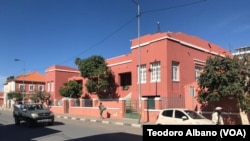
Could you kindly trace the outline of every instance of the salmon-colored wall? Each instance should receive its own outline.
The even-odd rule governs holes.
[[[86,116],[99,117],[99,110],[98,106],[101,101],[103,104],[107,109],[103,112],[103,116],[106,118],[117,118],[119,119],[124,117],[125,111],[125,102],[124,100],[110,101],[105,101],[93,100],[93,104],[92,107],[84,107],[83,104],[84,100],[81,99],[80,102],[81,103],[80,106],[73,106],[74,104],[74,99],[69,99],[69,108],[68,113],[71,115]],[[51,111],[55,112],[53,113],[61,114],[66,112],[66,101],[68,100],[62,100],[62,105],[60,106],[56,106],[52,105],[51,107]]]
[[[69,78],[75,76],[80,76],[80,72],[76,69],[68,67],[62,66],[56,66],[56,65],[47,69],[46,72],[45,79],[46,83],[45,90],[51,94],[51,98],[54,99],[61,99],[62,97],[61,95],[60,97],[59,91],[60,87],[63,87],[63,84],[68,81]],[[54,87],[53,91],[49,91],[48,88],[48,82],[52,82],[54,83]]]
[[[195,60],[200,60],[204,62],[207,58],[209,56],[217,52],[217,54],[221,51],[227,51],[222,48],[218,46],[206,41],[199,38],[181,33],[174,33],[168,32],[164,33],[158,33],[150,35],[140,36],[140,47],[138,47],[138,40],[134,38],[131,42],[131,53],[129,54],[123,55],[105,60],[112,71],[115,77],[116,84],[118,84],[116,91],[118,97],[124,97],[129,94],[132,94],[132,99],[138,99],[140,90],[142,96],[157,96],[161,97],[176,96],[184,96],[185,94],[184,86],[193,82],[195,82]],[[59,89],[66,81],[70,80],[70,77],[79,76],[80,78],[80,73],[70,73],[67,71],[47,71],[46,77],[46,81],[54,81],[55,89],[52,93],[56,99],[61,98],[58,93]],[[150,64],[156,61],[159,61],[161,66],[160,71],[160,82],[150,82]],[[132,83],[128,90],[124,91],[120,85],[120,81],[119,74],[128,72],[131,72],[132,78]],[[140,88],[139,90],[137,67],[139,63],[139,57],[140,59],[140,64],[146,64],[146,83],[140,83]],[[179,81],[172,81],[172,64],[173,60],[179,62]],[[62,69],[66,70],[68,69],[56,66],[53,66],[47,70],[51,70]],[[83,88],[83,94],[86,94],[87,92]]]
[[[196,88],[195,81],[196,83],[195,74],[195,68],[198,59],[199,65],[205,65],[205,61],[209,56],[220,55],[225,56],[225,54],[223,53],[230,54],[230,52],[214,44],[199,38],[182,33],[174,33],[168,32],[164,33],[158,33],[150,35],[140,36],[140,45],[138,48],[138,40],[136,39],[131,40],[131,53],[129,54],[119,56],[105,60],[110,68],[114,75],[117,86],[116,92],[121,99],[131,93],[134,100],[139,99],[139,90],[140,90],[142,97],[151,96],[163,97],[176,96],[184,97],[184,107],[187,108],[197,110],[201,110],[200,106],[194,98],[189,95],[189,87],[194,85]],[[51,70],[62,69],[61,67],[52,67],[46,70],[46,82],[50,81],[54,81],[55,85],[54,98],[59,99],[61,98],[58,93],[60,87],[69,80],[74,79],[80,80],[80,73],[76,72],[72,73],[73,69],[65,68],[63,69],[69,71],[48,71]],[[156,61],[160,61],[160,82],[150,82],[150,64]],[[119,73],[131,72],[132,79],[132,83],[128,90],[124,91],[120,85]],[[139,57],[140,59],[140,64],[146,65],[146,83],[140,83],[141,88],[139,89],[137,67],[139,63]],[[172,81],[172,62],[174,61],[179,62],[179,81]],[[143,112],[143,118],[149,117],[150,118],[156,119],[157,111],[161,104],[156,102],[156,110],[147,113]],[[79,110],[76,108],[70,111],[70,112],[74,114]],[[86,89],[83,89],[83,94],[87,94]],[[87,81],[83,79],[83,85]],[[96,110],[92,115],[96,114]]]
[[[132,60],[131,55],[123,55],[114,58],[108,59],[106,60],[107,64],[110,68],[112,72],[115,77],[114,76],[116,84],[117,82],[118,88],[116,90],[117,96],[120,97],[124,97],[129,94],[130,94],[132,90],[131,89],[132,86],[135,85],[132,81],[132,84],[127,91],[122,89],[124,88],[120,86],[120,78],[119,74],[130,72],[132,73],[132,71],[131,70],[133,65],[132,65],[134,61]]]

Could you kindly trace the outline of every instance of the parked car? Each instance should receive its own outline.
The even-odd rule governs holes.
[[[19,125],[21,121],[25,121],[26,122],[28,126],[32,126],[39,123],[48,123],[49,125],[53,125],[54,123],[54,115],[52,111],[50,111],[50,109],[46,107],[42,104],[33,103],[31,104],[19,104],[14,106],[13,115],[15,122],[16,125]]]
[[[211,122],[213,121],[209,119],[200,114],[195,111],[183,108],[169,108],[167,109],[163,109],[159,114],[156,123],[158,125],[167,125],[165,124],[172,125],[215,125],[215,123]]]

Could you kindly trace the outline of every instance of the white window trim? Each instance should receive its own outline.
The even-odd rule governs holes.
[[[195,66],[195,80],[199,80],[198,79],[200,76],[201,71],[203,68],[199,66]]]
[[[161,78],[161,74],[160,76],[161,72],[161,69],[160,62],[153,62],[155,63],[151,63],[150,68],[151,82],[160,82]]]
[[[172,62],[172,81],[179,81],[179,62]]]
[[[51,82],[51,92],[55,91],[54,90],[54,82]]]
[[[38,87],[38,91],[44,91],[44,85],[39,85]],[[41,88],[43,90],[40,90],[40,86]]]
[[[35,85],[33,84],[29,84],[29,91],[34,91],[35,89]],[[33,89],[30,88],[33,87]]]
[[[19,90],[22,91],[21,87],[23,87],[25,92],[25,84],[19,84]]]
[[[50,92],[51,86],[50,87],[50,82],[48,82],[47,85],[47,91]]]
[[[141,65],[139,69],[139,66],[137,67],[138,71],[137,70],[138,73],[138,77],[137,82],[140,83],[138,82],[142,83],[146,83],[146,65]],[[139,77],[141,80],[140,82]],[[140,73],[139,74],[139,72],[140,72]],[[139,76],[140,74],[140,77]]]

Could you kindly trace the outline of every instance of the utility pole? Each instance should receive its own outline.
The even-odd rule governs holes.
[[[24,84],[25,80],[25,61],[18,59],[14,59],[14,61],[22,61],[23,63],[23,86],[22,99],[22,103],[24,104],[25,90],[25,82]]]
[[[139,3],[135,0],[132,1],[137,5],[137,11],[138,9],[137,13],[138,27],[138,39],[137,37],[138,43],[138,82],[139,80],[138,85],[138,100],[139,100],[138,104],[139,112],[139,116],[138,123],[140,123],[142,111],[141,102],[141,57],[140,52],[141,54],[140,49],[140,15],[141,17],[140,7]]]

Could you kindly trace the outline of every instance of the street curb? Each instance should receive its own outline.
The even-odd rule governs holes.
[[[95,119],[84,118],[74,117],[66,116],[56,115],[55,117],[57,118],[71,120],[75,120],[87,122],[92,122],[105,124],[109,124],[121,126],[128,126],[133,127],[140,128],[143,126],[140,124],[130,123],[122,122],[114,121],[110,121],[103,119],[104,120],[99,119],[101,120]]]
[[[59,115],[55,115],[56,118],[71,120],[74,120],[86,122],[92,122],[105,124],[109,124],[121,126],[128,126],[138,128],[142,128],[142,124],[136,123],[138,124],[134,123],[121,122],[117,121],[111,121],[103,119],[96,119],[86,118],[69,116]],[[12,111],[14,110],[7,108],[9,109],[2,109],[0,110],[7,111]]]

